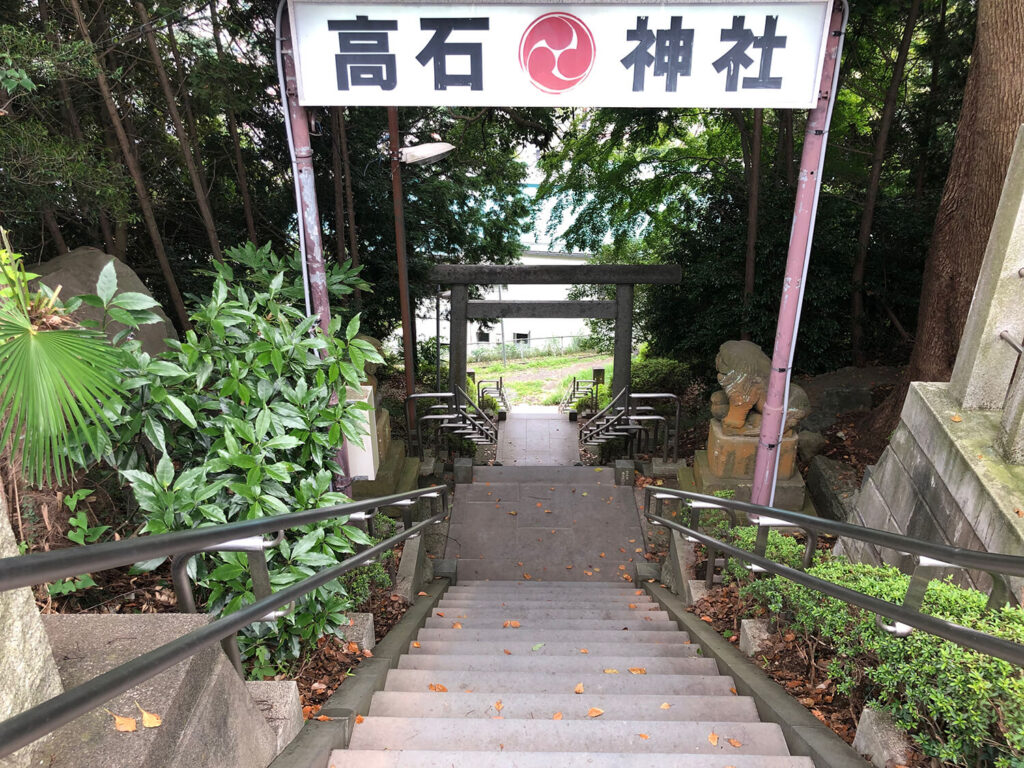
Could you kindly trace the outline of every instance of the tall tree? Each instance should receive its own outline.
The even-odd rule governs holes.
[[[856,254],[851,279],[851,344],[854,364],[860,366],[865,365],[864,334],[864,280],[876,205],[880,187],[882,168],[885,158],[890,129],[897,106],[900,87],[903,81],[905,68],[922,0],[911,0],[888,87],[886,91],[871,160],[870,172],[858,237]]]
[[[1024,119],[1024,34],[1024,3],[1001,0],[980,0],[974,50],[951,162],[926,262],[916,337],[909,368],[909,380],[948,381],[953,366],[991,228],[1016,134]]]
[[[173,307],[180,326],[184,328],[190,327],[187,311],[164,247],[162,235],[155,216],[150,196],[138,161],[130,144],[113,96],[106,74],[95,53],[93,53],[97,74],[97,81],[109,119],[117,138],[124,160],[134,184],[139,205],[155,252],[168,289]],[[69,0],[82,40],[91,48],[93,43],[78,0]]]
[[[156,39],[145,5],[137,0],[134,5],[140,20],[156,74],[165,98],[168,112],[171,118],[183,158],[213,255],[219,261],[223,259],[221,248],[207,193],[201,177],[199,168],[193,153],[192,142],[183,124]]]

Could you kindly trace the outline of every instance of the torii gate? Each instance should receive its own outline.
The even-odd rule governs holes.
[[[431,282],[451,286],[451,304],[449,376],[449,391],[457,393],[456,385],[464,388],[467,374],[467,320],[496,319],[504,317],[553,318],[597,318],[614,320],[614,356],[612,390],[613,395],[630,385],[634,285],[679,283],[682,269],[677,265],[593,265],[571,266],[564,265],[510,266],[486,265],[439,265],[432,270]],[[468,300],[468,285],[491,285],[495,284],[610,284],[616,286],[616,300],[591,301],[516,301]]]
[[[303,263],[310,300],[326,332],[330,315],[309,135],[308,106],[559,106],[780,108],[809,109],[769,381],[757,452],[752,502],[772,505],[798,325],[807,273],[828,130],[835,99],[843,37],[848,17],[848,0],[687,0],[671,3],[604,2],[600,0],[556,6],[511,1],[436,4],[380,2],[345,3],[328,0],[281,0],[278,12],[278,65],[294,173]]]

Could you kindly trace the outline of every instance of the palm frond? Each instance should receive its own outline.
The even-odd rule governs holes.
[[[85,440],[95,453],[97,447],[94,426],[109,427],[102,405],[123,392],[115,376],[120,366],[119,352],[110,346],[102,334],[84,329],[38,330],[14,305],[0,306],[0,449],[10,446],[16,456],[20,454],[26,479],[33,484],[64,480],[69,468],[68,447],[71,440]]]

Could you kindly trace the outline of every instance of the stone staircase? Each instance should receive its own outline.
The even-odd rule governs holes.
[[[719,674],[715,661],[705,657],[643,591],[617,583],[469,581],[449,589],[395,669],[389,671],[384,689],[374,694],[368,716],[357,720],[348,749],[334,751],[328,764],[334,768],[416,768],[516,766],[621,767],[660,765],[699,768],[814,768],[810,758],[791,757],[779,725],[760,722],[752,699],[735,695],[733,679]]]

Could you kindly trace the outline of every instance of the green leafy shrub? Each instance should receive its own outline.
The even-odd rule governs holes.
[[[360,439],[355,411],[366,406],[338,401],[335,392],[360,384],[364,363],[381,359],[370,343],[357,338],[358,316],[342,327],[340,318],[334,318],[328,335],[293,305],[293,292],[284,290],[284,272],[272,274],[253,292],[227,264],[218,264],[211,295],[192,314],[193,327],[181,341],[169,340],[169,351],[155,358],[143,352],[135,341],[123,344],[127,398],[108,403],[108,416],[117,433],[113,440],[98,432],[99,456],[121,471],[146,519],[142,531],[154,533],[274,515],[340,503],[347,499],[331,487],[339,468],[334,458],[343,438]],[[248,627],[239,641],[245,657],[252,658],[257,677],[284,671],[299,655],[301,646],[342,625],[344,613],[368,594],[358,577],[351,576],[309,592],[288,616]],[[365,532],[341,519],[287,530],[282,544],[267,551],[271,586],[278,591],[344,559],[370,540]],[[232,613],[255,599],[244,553],[203,554],[190,564],[190,575],[205,597],[206,609],[216,614]],[[93,458],[80,445],[78,462],[87,466]],[[109,301],[100,297],[100,305],[109,310]]]
[[[786,611],[793,617],[791,628],[829,644],[836,654],[829,673],[843,694],[862,690],[871,703],[890,713],[898,724],[909,731],[925,753],[953,766],[991,766],[1017,768],[1024,764],[1024,670],[1005,662],[961,647],[919,630],[902,639],[886,634],[876,627],[874,614],[776,577],[758,580],[742,589],[743,596],[774,612]],[[922,608],[925,613],[1019,643],[1024,643],[1024,610],[1013,606],[986,612],[986,596],[974,590],[963,589],[943,580],[930,583]],[[838,556],[808,570],[812,575],[874,597],[902,604],[910,578],[893,567],[856,564]]]
[[[805,546],[790,535],[786,535],[769,528],[765,557],[773,561],[792,568],[801,569]],[[758,527],[753,525],[744,525],[733,528],[726,527],[723,535],[726,542],[746,551],[754,552]],[[750,580],[753,575],[738,558],[729,558],[727,570],[727,581],[732,580],[744,583]]]
[[[669,358],[661,357],[646,357],[642,359],[635,359],[631,365],[631,386],[633,392],[647,392],[670,393],[682,396],[692,379],[689,367],[685,364]]]

